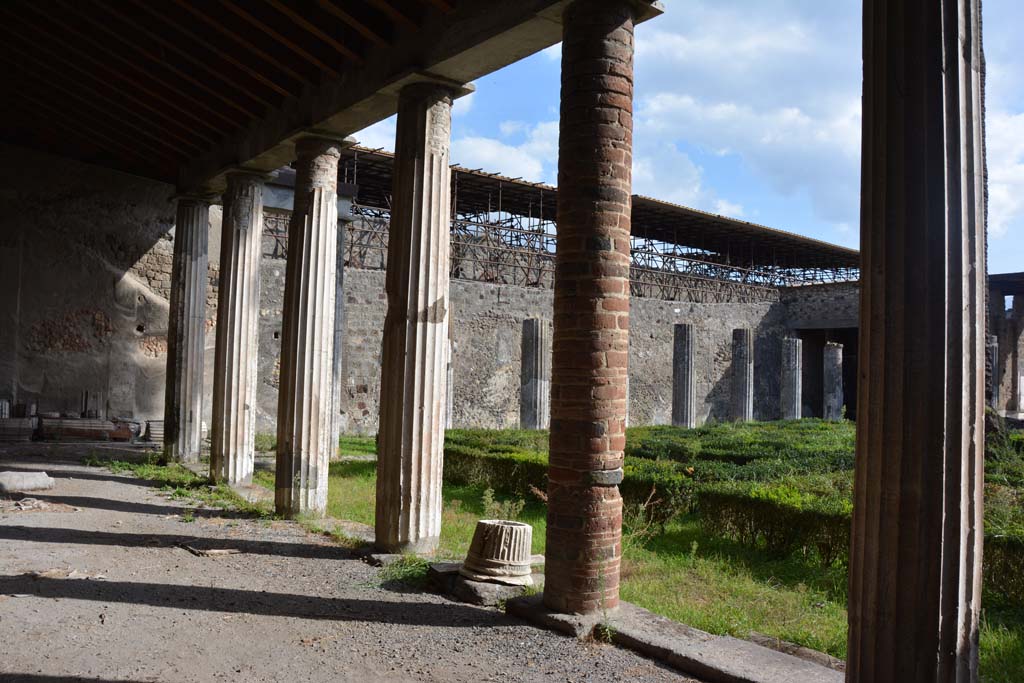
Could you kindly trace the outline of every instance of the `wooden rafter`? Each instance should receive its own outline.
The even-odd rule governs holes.
[[[259,93],[242,87],[236,80],[231,78],[218,69],[211,67],[209,63],[199,59],[173,41],[150,29],[140,22],[125,13],[101,0],[93,0],[93,4],[102,8],[110,15],[116,17],[128,25],[136,32],[150,41],[175,54],[205,73],[236,90],[244,96],[268,107],[273,106],[273,102],[263,96]]]
[[[338,78],[339,74],[333,67],[328,65],[293,41],[259,19],[246,10],[230,0],[221,0],[222,4],[230,11],[271,37],[308,62]]]
[[[93,69],[105,73],[107,77],[125,83],[131,87],[120,90],[124,96],[135,101],[166,118],[170,118],[169,114],[145,102],[131,93],[133,89],[148,95],[165,106],[192,120],[201,127],[219,134],[219,130],[197,114],[151,88],[147,84],[105,64],[77,46],[65,40],[61,42],[61,50],[75,53],[76,59],[69,59],[60,54],[50,51],[51,56],[73,69],[91,78],[105,80],[99,74],[84,67],[83,63],[91,65]],[[217,138],[197,129],[192,129],[195,135],[209,143],[215,142]],[[23,12],[18,19],[42,31],[44,35],[52,35],[52,30],[42,29],[31,21],[27,21]],[[6,8],[0,8],[0,11],[9,12]]]
[[[247,117],[252,117],[256,115],[253,110],[240,104],[234,99],[228,97],[220,91],[210,86],[174,65],[172,61],[161,57],[140,41],[133,40],[122,32],[118,32],[102,21],[95,18],[93,11],[75,12],[73,5],[61,2],[62,7],[90,25],[146,57],[151,63],[160,65],[209,95]],[[238,120],[231,120],[232,124],[237,125]]]
[[[39,50],[50,56],[53,61],[63,64],[66,68],[82,75],[86,80],[102,87],[110,87],[108,83],[101,77],[80,66],[76,63],[42,47],[37,42],[33,43],[30,38],[8,31],[7,36],[26,46],[26,51]],[[174,126],[181,126],[180,122],[163,110],[144,101],[127,92],[119,92],[119,96],[124,100],[131,101]],[[203,148],[196,141],[175,133],[170,128],[164,127],[166,134],[174,138],[198,151]],[[192,131],[198,137],[203,137]]]
[[[360,55],[323,31],[307,20],[297,12],[279,0],[264,0],[270,5],[286,16],[303,29],[325,42],[339,52],[355,62],[361,64],[364,60]],[[185,0],[176,0],[180,2]]]
[[[348,12],[340,8],[330,0],[317,0],[317,3],[321,8],[337,17],[356,31],[361,35],[380,46],[386,46],[390,43],[375,30],[371,28],[364,22],[358,19]]]
[[[220,21],[209,15],[187,0],[173,0],[177,5],[216,30],[282,71],[301,83],[310,83],[310,78],[296,71],[278,59],[272,56],[244,36],[233,30]]]
[[[203,110],[209,115],[219,119],[230,127],[237,125],[237,121],[210,106],[206,100],[182,89],[179,85],[168,81],[157,74],[152,72],[146,72],[139,64],[117,52],[116,48],[100,39],[90,37],[89,33],[78,31],[63,21],[58,13],[48,13],[49,20],[72,34],[77,34],[97,51],[107,55],[114,61],[131,70],[139,71],[166,90],[175,93],[177,97],[188,102],[190,106]],[[78,16],[82,20],[91,24],[95,21],[87,16]],[[101,25],[98,30],[106,30]],[[112,34],[116,41],[117,36]]]

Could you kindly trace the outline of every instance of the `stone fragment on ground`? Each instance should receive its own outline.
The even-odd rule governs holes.
[[[31,472],[10,471],[6,472],[0,472],[0,493],[11,493],[42,490],[47,490],[53,488],[54,484],[54,479],[50,477],[44,472]]]

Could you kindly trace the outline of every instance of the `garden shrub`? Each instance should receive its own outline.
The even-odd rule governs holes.
[[[839,560],[845,560],[849,545],[852,507],[848,472],[829,476],[793,477],[770,483],[733,481],[701,486],[697,493],[697,506],[702,527],[709,533],[734,539],[746,545],[763,546],[774,555],[787,555],[798,551],[808,556],[813,550],[826,567]]]
[[[1008,602],[1024,607],[1024,534],[1016,535],[991,533],[987,532],[984,539],[983,580],[985,587],[1002,595]]]

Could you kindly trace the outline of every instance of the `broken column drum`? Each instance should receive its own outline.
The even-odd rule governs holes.
[[[246,172],[232,172],[227,175],[227,189],[224,196],[215,352],[210,470],[213,481],[235,484],[250,482],[253,474],[257,383],[260,280],[260,264],[263,223],[263,176]]]
[[[694,326],[690,324],[676,324],[674,328],[673,349],[673,369],[672,424],[677,427],[692,428],[697,427],[696,380],[694,369]]]
[[[180,196],[177,202],[167,340],[168,344],[164,417],[164,451],[169,459],[182,462],[198,462],[200,458],[204,367],[206,296],[208,264],[209,197]]]
[[[375,526],[376,546],[390,552],[433,552],[440,538],[442,500],[441,495],[443,446],[447,401],[447,367],[449,348],[450,135],[452,90],[434,83],[419,83],[403,87],[399,99],[393,182],[393,199],[387,258],[386,287],[388,307],[383,330]]]
[[[479,520],[466,559],[460,570],[460,574],[472,580],[528,586],[533,584],[531,566],[532,526],[521,522],[501,520]]]
[[[732,346],[732,385],[731,400],[732,418],[737,421],[753,421],[754,385],[754,372],[753,339],[752,331],[748,328],[733,329]]]
[[[802,415],[802,340],[798,338],[783,338],[782,343],[781,386],[781,417],[785,420],[801,419]]]
[[[619,600],[622,506],[618,485],[622,482],[627,410],[630,300],[629,294],[631,194],[634,4],[625,0],[578,0],[569,5],[563,14],[563,29],[558,168],[558,243],[555,266],[546,560],[545,606],[557,612],[590,613],[616,607]]]
[[[843,382],[843,345],[830,342],[825,345],[823,352],[823,419],[833,421],[837,421],[843,418],[844,393]]]
[[[338,448],[337,442],[332,444],[332,389],[337,250],[337,175],[342,141],[311,136],[300,139],[296,145],[296,175],[293,211],[288,229],[288,252],[283,313],[278,421],[275,506],[279,514],[290,516],[303,513],[322,515],[326,510],[329,461]]]
[[[521,382],[520,425],[522,429],[547,429],[549,422],[550,406],[549,402],[550,392],[549,374],[550,370],[550,334],[546,321],[537,318],[523,320],[521,346]]]

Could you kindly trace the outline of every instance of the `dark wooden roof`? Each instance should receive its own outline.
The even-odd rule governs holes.
[[[1003,296],[1024,296],[1024,272],[1013,273],[989,274],[989,285],[991,289],[998,290]]]

